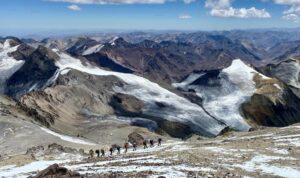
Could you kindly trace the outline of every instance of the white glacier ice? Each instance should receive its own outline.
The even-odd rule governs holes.
[[[120,38],[117,36],[113,38],[109,43],[114,46],[115,45],[115,41]]]
[[[12,57],[11,58],[8,54],[17,50],[18,46],[11,47],[10,44],[10,39],[8,39],[4,42],[5,43],[0,45],[0,93],[3,93],[5,89],[5,84],[7,79],[13,75],[17,70],[21,68],[25,61],[20,60],[20,61],[17,60]]]
[[[104,46],[105,45],[99,44],[94,46],[93,46],[85,50],[82,54],[83,55],[88,55],[99,52]]]
[[[127,85],[121,88],[114,88],[116,92],[126,93],[140,99],[144,101],[145,103],[144,113],[152,116],[158,118],[163,118],[171,121],[175,121],[179,122],[184,123],[190,126],[193,131],[211,136],[219,134],[220,131],[225,128],[225,125],[221,124],[216,120],[207,115],[203,109],[199,106],[190,102],[186,99],[177,95],[142,77],[132,74],[128,74],[110,71],[103,70],[97,67],[92,66],[88,64],[83,65],[80,60],[72,57],[64,53],[56,51],[60,58],[56,63],[60,70],[69,69],[74,69],[91,74],[96,75],[100,75],[105,76],[112,75],[117,77],[123,80]],[[157,103],[163,103],[164,107],[159,107]]]
[[[255,87],[255,83],[253,80],[254,75],[259,73],[239,59],[235,59],[229,67],[224,69],[220,71],[218,78],[206,79],[208,81],[208,85],[191,85],[190,79],[195,77],[195,74],[191,74],[192,76],[187,78],[184,82],[175,85],[185,89],[194,89],[198,95],[203,99],[203,106],[211,115],[225,123],[229,126],[236,130],[243,131],[247,131],[250,127],[243,118],[240,113],[240,106],[253,95],[256,89]],[[261,77],[268,79],[266,76],[260,74]],[[199,79],[200,78],[205,75],[200,75]]]
[[[193,73],[189,75],[183,82],[179,83],[173,83],[172,85],[177,88],[182,88],[189,85],[195,81],[200,77],[204,75],[206,73]]]

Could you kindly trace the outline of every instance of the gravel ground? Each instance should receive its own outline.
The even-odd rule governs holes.
[[[195,136],[187,141],[171,140],[165,141],[162,146],[156,146],[152,148],[144,149],[140,148],[136,151],[131,150],[125,154],[109,156],[102,158],[98,158],[90,159],[85,156],[80,157],[75,154],[58,154],[50,158],[41,156],[32,160],[30,164],[28,160],[22,164],[15,166],[9,160],[16,159],[16,155],[2,161],[2,166],[5,161],[7,166],[0,168],[0,175],[6,175],[3,177],[15,176],[19,177],[33,175],[55,162],[59,163],[67,168],[71,170],[77,171],[87,177],[106,177],[110,176],[123,177],[157,177],[161,176],[168,177],[265,177],[289,177],[287,178],[299,177],[300,173],[300,125],[295,125],[285,128],[271,128],[245,133],[239,133],[233,132],[229,134],[212,139],[202,139]],[[24,160],[21,156],[18,156]]]

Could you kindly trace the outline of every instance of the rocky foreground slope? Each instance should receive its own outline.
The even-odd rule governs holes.
[[[40,171],[55,163],[72,171],[75,175],[80,174],[84,177],[157,177],[161,176],[166,177],[268,177],[278,177],[297,178],[300,174],[300,159],[299,155],[300,139],[300,127],[299,124],[279,129],[271,128],[255,131],[248,133],[230,133],[225,136],[221,136],[214,139],[201,139],[194,137],[185,141],[176,140],[172,139],[164,141],[162,146],[156,146],[152,148],[144,149],[139,147],[137,151],[133,151],[130,149],[128,153],[119,155],[107,156],[100,158],[88,158],[88,149],[103,148],[103,145],[87,146],[84,153],[75,149],[63,147],[56,144],[52,144],[46,147],[39,146],[28,150],[26,154],[11,156],[5,158],[0,161],[0,176],[7,177],[25,177],[39,175]],[[54,175],[59,172],[52,173],[46,170],[50,175]]]

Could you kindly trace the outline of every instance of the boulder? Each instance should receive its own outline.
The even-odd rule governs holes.
[[[38,156],[42,154],[43,154],[44,150],[44,147],[40,145],[39,146],[35,146],[28,149],[27,148],[26,155],[33,155]]]
[[[145,140],[144,136],[142,134],[135,132],[133,132],[128,135],[128,140],[131,144],[136,143],[138,145],[142,145],[144,140]]]
[[[67,168],[61,167],[57,164],[54,164],[41,171],[33,178],[50,178],[54,177],[65,178],[77,178],[81,177],[79,173],[71,171],[70,172]]]

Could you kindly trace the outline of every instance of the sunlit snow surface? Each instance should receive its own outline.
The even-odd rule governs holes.
[[[104,46],[105,45],[99,44],[94,46],[93,46],[89,48],[82,53],[82,55],[87,55],[95,53],[100,51]]]
[[[240,60],[238,59],[232,62],[231,66],[220,71],[218,78],[208,79],[208,85],[191,85],[194,80],[195,82],[195,77],[201,78],[204,75],[195,74],[191,74],[184,82],[177,84],[173,85],[185,89],[194,89],[197,95],[203,98],[203,107],[212,115],[218,119],[223,121],[228,125],[237,130],[243,131],[247,131],[250,127],[245,121],[241,115],[239,111],[241,104],[251,97],[255,91],[255,84],[253,80],[254,74],[259,73],[253,69]],[[262,75],[260,75],[264,78],[268,78]]]
[[[31,173],[33,172],[40,171],[46,168],[51,165],[56,164],[62,164],[67,163],[73,161],[78,161],[82,160],[83,157],[81,155],[77,155],[65,153],[60,153],[62,154],[58,154],[51,158],[54,160],[37,160],[27,164],[18,166],[19,165],[10,165],[2,167],[0,167],[0,177],[3,178],[26,178],[33,174]]]
[[[135,75],[102,70],[102,69],[90,65],[84,66],[79,59],[73,58],[67,54],[56,51],[61,59],[56,62],[56,64],[60,69],[61,71],[69,68],[74,69],[91,74],[96,75],[100,75],[104,76],[111,75],[115,76],[123,80],[127,85],[121,88],[114,88],[114,91],[131,95],[144,101],[145,105],[143,112],[148,115],[158,118],[163,118],[171,121],[175,121],[187,124],[196,132],[208,135],[217,135],[225,126],[220,124],[220,123],[209,116],[204,112],[202,108],[197,105],[192,103],[186,99],[177,95],[142,77]],[[160,107],[157,103],[163,103],[164,107]]]
[[[53,160],[51,161],[39,161],[33,162],[29,164],[23,166],[17,167],[14,165],[4,167],[0,168],[0,177],[6,177],[14,178],[16,177],[21,178],[25,178],[29,176],[25,174],[27,173],[35,171],[44,169],[53,164],[58,163],[58,164],[65,161]]]
[[[54,136],[58,137],[62,140],[73,143],[81,144],[86,145],[96,145],[96,144],[91,142],[76,138],[64,135],[59,134],[50,130],[45,128],[42,128],[40,129]]]
[[[178,177],[187,177],[187,172],[191,171],[210,172],[216,172],[213,168],[194,165],[188,165],[183,163],[175,165],[171,162],[178,158],[174,157],[163,158],[157,157],[156,153],[162,150],[170,151],[175,152],[180,152],[184,149],[185,150],[192,149],[183,142],[173,141],[166,141],[162,146],[158,147],[154,147],[147,149],[139,149],[136,151],[128,150],[127,155],[115,155],[112,157],[105,160],[100,160],[97,162],[86,162],[75,164],[73,165],[74,161],[80,161],[84,157],[70,154],[60,154],[52,160],[38,160],[28,164],[20,166],[12,165],[0,167],[0,177],[10,177],[8,178],[17,177],[21,177],[21,178],[35,175],[34,171],[42,170],[55,163],[59,164],[67,169],[76,171],[82,174],[91,173],[95,174],[96,173],[123,172],[126,173],[135,172],[139,172],[152,171],[160,175],[156,175],[156,177],[163,175],[169,178]],[[179,145],[180,149],[177,149]],[[160,164],[162,165],[155,165]]]
[[[300,174],[300,171],[297,169],[290,167],[281,166],[277,166],[266,164],[269,162],[276,160],[285,160],[294,159],[294,158],[278,156],[271,156],[263,155],[260,155],[256,156],[249,161],[241,165],[235,165],[233,166],[238,167],[250,172],[254,172],[258,170],[260,170],[264,173],[270,174],[276,176],[284,177],[289,178],[298,178]]]
[[[18,46],[11,47],[10,45],[10,41],[8,38],[2,45],[0,42],[0,93],[3,93],[5,88],[5,84],[6,80],[14,74],[17,70],[21,68],[24,63],[24,61],[19,61],[9,56],[8,54],[17,50]]]

